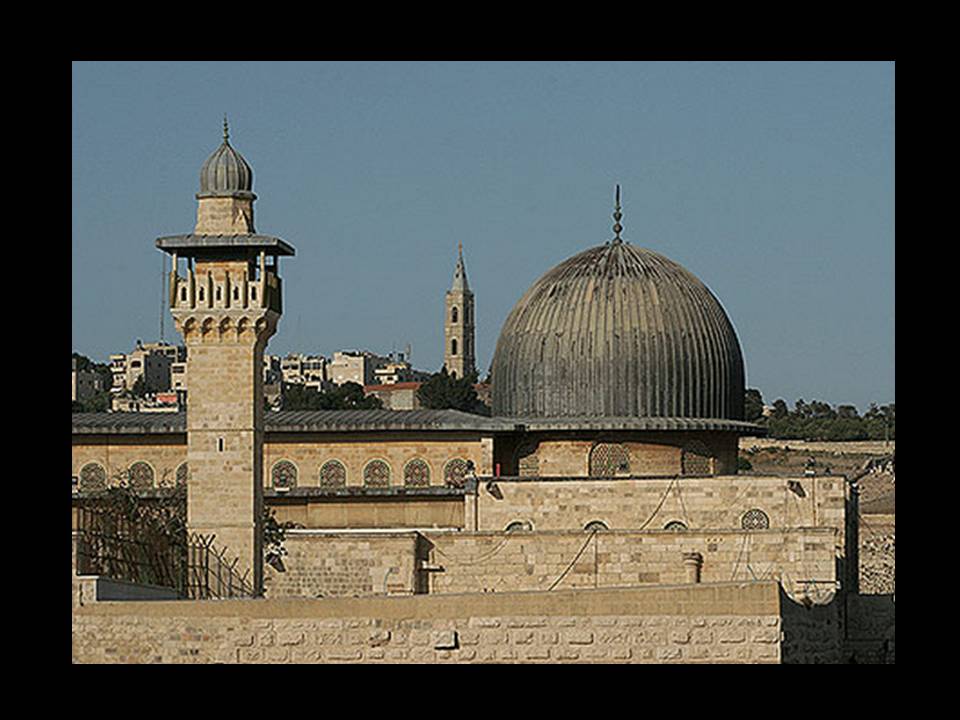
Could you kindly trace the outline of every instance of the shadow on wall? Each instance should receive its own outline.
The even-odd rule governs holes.
[[[835,595],[828,603],[796,602],[780,589],[783,636],[782,643],[782,663],[787,664],[895,664],[895,605],[892,595]]]

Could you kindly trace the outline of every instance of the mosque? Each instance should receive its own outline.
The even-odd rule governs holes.
[[[761,430],[744,419],[744,361],[738,337],[720,302],[697,277],[670,259],[624,240],[618,187],[612,237],[546,271],[519,299],[501,329],[491,368],[493,415],[487,417],[450,410],[265,412],[260,401],[263,351],[283,312],[279,258],[296,256],[290,243],[254,230],[252,169],[229,140],[225,123],[222,143],[202,166],[196,227],[192,233],[158,238],[155,245],[172,256],[169,307],[188,348],[190,391],[188,411],[175,414],[73,414],[73,476],[80,478],[75,504],[121,475],[143,491],[184,483],[188,490],[188,524],[193,531],[212,534],[252,572],[269,597],[472,593],[574,587],[662,586],[674,583],[776,580],[794,600],[826,604],[843,592],[857,592],[855,495],[844,476],[765,477],[738,474],[738,439]],[[474,304],[461,251],[445,302],[445,365],[462,376],[474,367]],[[287,536],[289,555],[280,569],[262,564],[261,518],[264,505],[295,527]]]

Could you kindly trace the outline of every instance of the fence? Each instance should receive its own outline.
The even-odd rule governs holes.
[[[78,507],[77,524],[77,575],[97,575],[113,579],[171,588],[183,599],[222,599],[255,596],[254,588],[247,578],[247,571],[242,576],[236,569],[239,559],[228,563],[225,550],[214,547],[215,536],[192,535],[188,538],[185,532],[165,531],[147,522],[133,520],[123,515],[89,507]]]

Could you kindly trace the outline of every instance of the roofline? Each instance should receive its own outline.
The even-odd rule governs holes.
[[[156,247],[169,253],[185,250],[192,251],[213,251],[227,249],[233,250],[246,248],[266,251],[272,254],[286,256],[295,256],[295,249],[279,237],[259,234],[182,234],[158,237],[155,242]]]

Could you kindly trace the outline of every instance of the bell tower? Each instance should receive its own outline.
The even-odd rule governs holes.
[[[458,243],[458,257],[452,287],[445,295],[445,339],[444,366],[450,375],[461,378],[475,372],[474,296],[468,284],[462,252],[462,243]]]
[[[282,314],[282,287],[279,271],[279,256],[294,256],[295,250],[280,238],[255,233],[253,219],[252,169],[230,143],[225,117],[222,143],[202,165],[196,227],[191,234],[158,237],[155,245],[173,257],[169,281],[169,303],[175,323],[187,346],[187,370],[190,381],[187,402],[188,531],[214,537],[216,546],[239,560],[236,570],[247,575],[257,592],[262,586],[263,562],[262,533],[263,491],[263,403],[262,370],[264,349]]]

